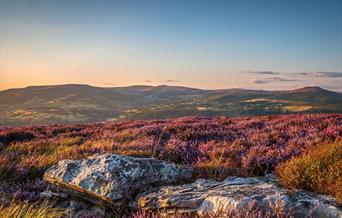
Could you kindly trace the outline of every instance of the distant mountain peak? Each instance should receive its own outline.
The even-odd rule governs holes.
[[[297,89],[292,90],[289,92],[296,93],[312,92],[329,91],[327,90],[326,90],[318,86],[308,86],[306,87],[305,87]]]
[[[172,118],[183,116],[243,116],[273,114],[302,113],[342,113],[342,94],[320,88],[316,86],[311,86],[293,90],[283,91],[266,91],[260,90],[238,89],[205,90],[179,86],[170,86],[166,85],[156,86],[103,87],[98,87],[82,84],[65,84],[61,85],[33,86],[25,88],[0,91],[0,126],[9,125],[21,125],[88,122],[100,122],[108,120],[125,119],[143,119]]]

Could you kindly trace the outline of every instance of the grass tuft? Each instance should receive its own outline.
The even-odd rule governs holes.
[[[8,207],[2,206],[0,208],[0,218],[58,218],[62,217],[65,213],[65,210],[60,208],[53,208],[51,203],[46,201],[45,201],[40,204],[36,203],[35,204],[25,203],[16,203],[12,202]]]
[[[199,178],[212,179],[218,181],[222,181],[225,179],[229,176],[245,176],[246,173],[241,169],[234,160],[230,159],[224,159],[218,158],[205,162],[201,162],[194,165],[194,177],[195,179]]]
[[[342,188],[341,190],[342,182],[342,140],[338,140],[332,143],[326,143],[310,150],[306,153],[280,164],[276,168],[276,173],[280,180],[281,184],[289,188],[300,189],[304,189],[322,194],[328,194],[334,196],[341,205],[342,203]]]

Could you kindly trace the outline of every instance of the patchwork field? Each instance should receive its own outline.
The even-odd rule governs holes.
[[[247,116],[274,115],[298,113],[342,113],[342,94],[317,87],[306,87],[299,89],[283,91],[271,91],[240,89],[205,90],[185,87],[173,86],[137,86],[102,88],[84,85],[71,84],[69,85],[43,86],[34,86],[25,88],[0,91],[0,126],[44,125],[51,124],[58,124],[100,122],[117,120],[154,119],[167,119],[188,116],[203,116],[207,117],[224,116],[236,117]]]

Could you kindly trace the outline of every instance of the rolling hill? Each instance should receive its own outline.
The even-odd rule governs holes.
[[[303,113],[342,113],[342,94],[326,90],[319,87],[307,87],[286,91],[272,91],[237,89],[207,90],[175,86],[137,86],[105,88],[74,84],[45,86],[34,86],[18,89],[11,89],[0,92],[0,126],[29,125],[60,123],[73,123],[96,122],[124,119],[151,119],[172,118],[184,116],[242,116],[274,114]]]

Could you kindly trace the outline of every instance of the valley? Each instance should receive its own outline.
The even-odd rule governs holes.
[[[342,113],[342,94],[317,87],[307,87],[299,89],[286,91],[270,91],[239,89],[205,90],[174,86],[138,86],[103,88],[84,85],[70,84],[68,85],[44,86],[35,86],[19,89],[11,89],[0,92],[0,126],[38,125],[73,123],[86,123],[119,120],[148,119],[160,119],[175,118],[185,116],[205,116],[209,117],[222,116],[238,117],[243,116],[277,115],[295,113]]]

